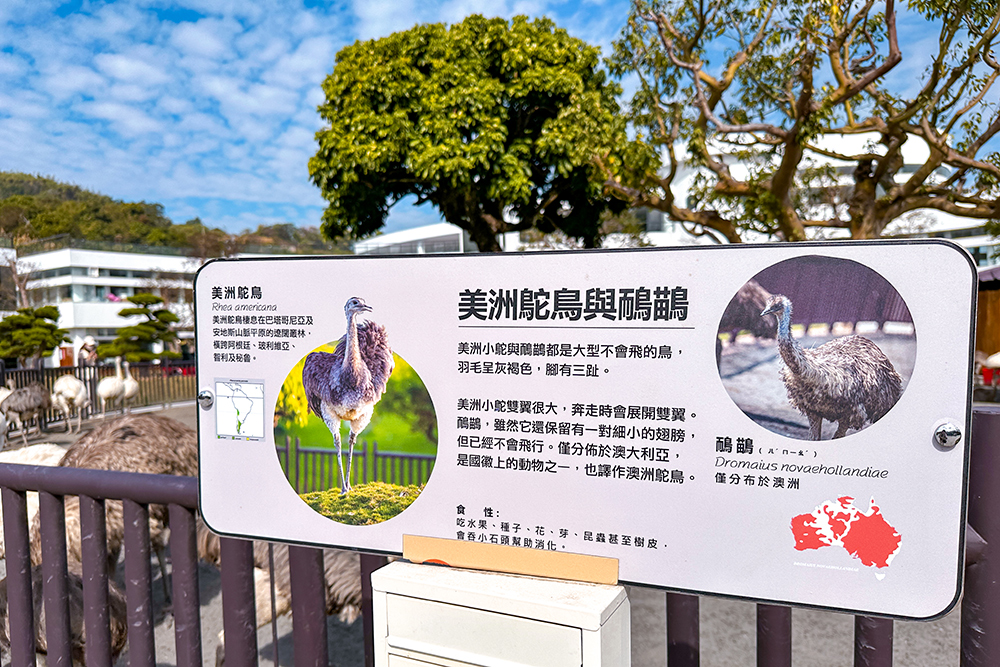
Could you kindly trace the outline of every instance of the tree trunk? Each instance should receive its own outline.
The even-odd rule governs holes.
[[[855,186],[848,202],[848,209],[850,217],[849,226],[852,238],[857,240],[878,238],[881,230],[876,212],[876,191],[877,183],[873,171],[873,164],[871,160],[860,160],[854,172]]]

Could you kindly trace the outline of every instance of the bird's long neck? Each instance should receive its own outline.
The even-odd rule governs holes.
[[[356,313],[352,312],[348,318],[347,343],[343,363],[344,370],[356,372],[360,370],[362,363],[359,346],[356,318]]]
[[[116,358],[116,376],[119,380],[123,380],[123,375],[121,362],[120,358]]]
[[[779,351],[785,363],[792,372],[800,375],[809,363],[800,344],[791,336],[790,328],[792,309],[791,303],[786,301],[781,313],[778,324],[778,341]]]

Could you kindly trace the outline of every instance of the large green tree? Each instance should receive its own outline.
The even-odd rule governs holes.
[[[912,0],[902,10],[891,0],[637,0],[611,60],[615,74],[635,77],[639,85],[629,107],[636,138],[624,152],[616,143],[580,148],[598,154],[608,189],[634,204],[660,209],[695,232],[739,242],[749,231],[789,241],[824,236],[832,230],[858,238],[878,238],[892,221],[926,209],[984,221],[1000,217],[1000,154],[996,150],[1000,121],[995,83],[1000,72],[996,49],[1000,18],[997,0]],[[905,17],[911,39],[900,41],[897,24]]]
[[[536,228],[544,232],[559,230],[591,247],[599,242],[600,215],[610,207],[620,211],[625,204],[604,194],[590,155],[579,153],[570,136],[607,134],[618,109],[615,97],[620,89],[601,70],[599,49],[571,36],[548,20],[516,17],[511,21],[474,15],[455,25],[421,25],[377,40],[358,42],[339,51],[333,71],[322,86],[327,100],[318,109],[328,125],[316,135],[320,147],[309,163],[310,175],[328,202],[322,229],[328,237],[364,237],[380,230],[391,206],[409,194],[434,205],[445,219],[468,231],[481,251],[499,251],[498,233]]]
[[[153,308],[163,303],[163,298],[152,294],[140,293],[127,298],[131,305],[118,312],[119,316],[129,318],[137,316],[145,318],[138,323],[120,328],[117,336],[111,343],[99,345],[97,351],[101,358],[123,356],[127,361],[135,362],[166,358],[180,358],[180,354],[165,348],[176,339],[176,333],[171,325],[179,321],[178,316],[166,308]],[[150,350],[155,343],[161,343],[165,346],[163,352],[155,353]]]
[[[66,329],[58,328],[59,310],[53,306],[43,306],[38,308],[21,308],[15,313],[0,320],[0,357],[16,357],[21,368],[39,369],[41,357],[50,356],[60,343],[69,342]]]

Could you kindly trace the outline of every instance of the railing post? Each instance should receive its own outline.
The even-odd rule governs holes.
[[[63,497],[39,491],[39,509],[41,522],[43,593],[46,624],[47,664],[56,667],[72,667],[71,632],[70,625],[65,522]]]
[[[693,595],[666,593],[667,629],[667,667],[698,667],[700,663],[700,643],[699,598]]]
[[[36,666],[35,649],[33,601],[27,515],[26,494],[4,487],[0,493],[2,497],[6,564],[9,627],[11,664],[20,667],[32,667]]]
[[[362,589],[362,612],[365,660],[365,667],[374,667],[374,632],[373,599],[371,580],[371,573],[389,563],[387,558],[378,555],[361,553],[360,558],[360,565]]]
[[[253,667],[257,665],[257,634],[256,634],[253,545],[251,541],[229,538],[220,538],[220,544],[223,614],[223,627],[225,635],[225,658],[227,667]]]
[[[322,549],[289,545],[288,550],[292,604],[292,614],[294,649],[294,664],[298,667],[328,667],[326,612],[326,588],[324,577]]]
[[[170,547],[172,566],[171,580],[172,586],[172,601],[175,631],[176,661],[177,667],[200,667],[202,660],[201,649],[202,639],[200,621],[200,604],[198,582],[198,561],[196,537],[196,519],[193,511],[176,504],[170,504],[168,508],[170,520]]]
[[[971,440],[968,523],[986,542],[985,555],[966,568],[965,588],[962,604],[961,667],[992,667],[1000,663],[1000,466],[1000,406],[991,405],[987,407],[977,407],[974,412]]]
[[[128,630],[129,661],[130,667],[155,667],[155,645],[153,625],[152,596],[150,553],[149,512],[146,506],[129,499],[123,499],[125,568]]]
[[[106,508],[104,500],[81,495],[79,499],[81,534],[91,536],[91,539],[81,541],[85,629],[86,633],[85,656],[88,665],[111,665],[111,649],[108,578],[108,564],[106,534]]]
[[[757,604],[757,667],[792,667],[792,611],[790,607],[766,604]]]
[[[864,616],[855,616],[855,640],[854,667],[891,667],[893,660],[892,648],[893,640],[893,623],[892,619],[887,619]]]

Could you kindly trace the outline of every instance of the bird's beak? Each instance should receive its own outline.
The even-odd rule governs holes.
[[[362,304],[364,305],[359,306],[359,310],[363,311],[364,312],[372,312],[373,309],[369,306],[366,304]]]
[[[763,317],[774,312],[778,309],[773,305],[766,308],[761,312],[760,316]]]

